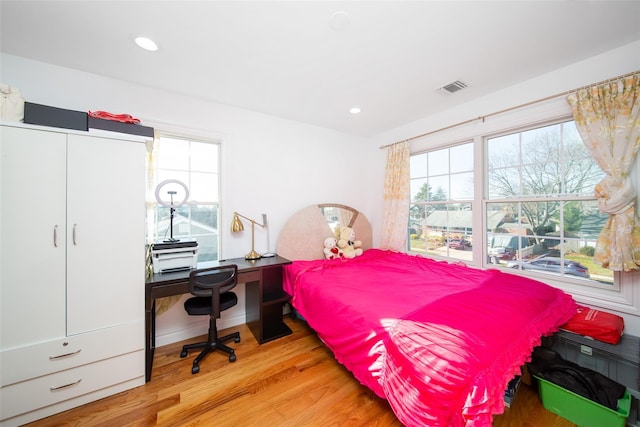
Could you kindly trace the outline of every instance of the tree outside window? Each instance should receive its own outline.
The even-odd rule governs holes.
[[[410,162],[411,199],[408,229],[408,251],[463,261],[473,261],[473,253],[482,255],[482,261],[493,267],[518,270],[524,274],[558,277],[589,286],[615,289],[613,272],[593,262],[595,243],[608,215],[600,213],[594,194],[594,186],[605,175],[591,157],[581,139],[573,121],[564,121],[489,137],[471,142],[414,154]],[[473,216],[472,203],[483,204],[484,237],[480,230],[472,231]],[[484,170],[474,170],[474,150],[483,153]],[[483,196],[474,194],[474,179],[482,178]],[[477,244],[484,240],[481,250],[473,251],[474,237]]]
[[[555,124],[487,139],[487,200],[486,205],[488,256],[490,262],[501,267],[556,275],[608,285],[613,284],[613,273],[593,263],[593,252],[598,234],[607,217],[598,210],[593,191],[594,185],[603,177],[603,173],[588,153],[572,121]],[[540,265],[548,265],[548,268],[536,268]]]
[[[473,198],[473,143],[467,143],[412,156],[411,161],[411,198],[408,233],[409,233],[408,246],[409,251],[453,258],[463,260],[470,260],[472,243],[471,206],[470,202]]]

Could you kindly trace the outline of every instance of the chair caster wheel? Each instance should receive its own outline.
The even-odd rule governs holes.
[[[181,354],[180,352],[180,357],[183,358],[187,357],[188,353],[186,350],[182,350]]]
[[[200,371],[200,367],[197,365],[196,365],[192,367],[192,374],[196,374]]]
[[[235,343],[239,343],[241,339],[239,338],[241,337],[236,337],[234,340]]]
[[[236,356],[235,354],[231,354],[229,357],[229,361],[231,362],[235,362],[236,360]]]

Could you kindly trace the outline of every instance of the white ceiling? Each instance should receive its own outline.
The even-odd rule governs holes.
[[[545,1],[106,1],[1,1],[0,6],[0,48],[3,52],[329,128],[360,135],[373,135],[459,104],[640,39],[640,1],[589,1],[585,0]],[[143,51],[131,42],[138,34],[153,38],[161,48],[155,53]],[[458,79],[466,83],[468,88],[454,94],[435,90]],[[360,115],[348,114],[353,105],[363,109]]]

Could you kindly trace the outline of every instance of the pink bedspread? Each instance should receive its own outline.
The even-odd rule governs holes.
[[[568,294],[540,282],[495,270],[482,270],[399,253],[370,249],[361,256],[350,260],[295,261],[285,268],[284,290],[292,296],[292,303],[340,362],[348,368],[360,382],[388,401],[401,422],[407,426],[491,426],[493,414],[503,412],[506,385],[529,358],[533,348],[540,344],[541,336],[554,332],[576,312],[575,302]]]

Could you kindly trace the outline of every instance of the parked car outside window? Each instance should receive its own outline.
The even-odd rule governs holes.
[[[448,241],[448,247],[452,249],[464,250],[472,248],[470,242],[464,239],[452,239]]]
[[[510,261],[507,263],[507,267],[512,268],[519,268],[523,270],[534,270],[550,272],[587,278],[590,278],[588,268],[575,261],[564,259],[564,270],[561,271],[562,262],[561,258],[555,257],[541,257],[530,261],[518,260]]]

